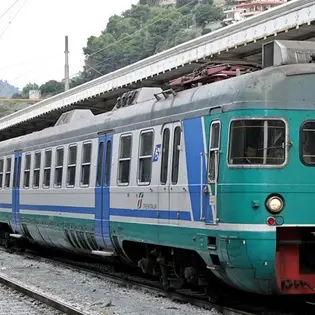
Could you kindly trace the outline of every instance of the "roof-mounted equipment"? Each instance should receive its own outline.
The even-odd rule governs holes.
[[[126,107],[132,105],[150,100],[154,98],[156,94],[161,93],[162,89],[158,87],[145,87],[129,91],[124,93],[122,96],[117,98],[117,103],[116,101],[115,109]]]
[[[91,110],[87,109],[76,109],[69,111],[62,114],[59,118],[55,125],[56,126],[65,125],[63,124],[68,124],[80,121],[86,121],[93,118],[95,116],[94,115]]]
[[[228,63],[222,63],[218,64],[214,63],[205,65],[195,70],[190,74],[174,79],[170,81],[169,86],[174,90],[183,90],[192,88],[198,86],[215,82],[224,80],[241,75],[247,73],[259,70],[262,68],[259,65],[251,63],[241,62],[230,62]]]
[[[274,66],[302,63],[307,63],[314,62],[315,56],[315,42],[309,41],[302,41],[280,40],[276,40],[267,43],[262,46],[262,64],[263,68]]]
[[[170,89],[164,90],[158,93],[154,94],[154,95],[157,101],[158,99],[158,102],[161,98],[160,94],[161,96],[162,94],[164,98],[167,99],[171,93],[174,97],[178,94],[171,88]]]

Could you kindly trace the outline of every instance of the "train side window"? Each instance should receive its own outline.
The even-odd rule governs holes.
[[[140,146],[139,155],[138,176],[138,183],[141,184],[150,184],[151,180],[152,166],[153,142],[153,131],[143,131],[140,135],[140,142],[139,140]]]
[[[35,155],[35,160],[33,174],[33,188],[38,188],[39,186],[40,173],[41,157],[41,152],[36,152]]]
[[[5,188],[9,188],[10,187],[11,171],[11,167],[12,161],[11,157],[7,157],[6,160],[6,165],[5,182]]]
[[[30,179],[31,161],[31,154],[29,153],[25,155],[24,173],[24,178],[23,187],[25,188],[29,188],[30,184]]]
[[[101,185],[102,167],[103,162],[104,148],[104,142],[100,142],[99,144],[98,153],[97,171],[96,182],[96,186],[100,186]]]
[[[109,186],[110,180],[110,171],[111,161],[112,141],[110,140],[107,141],[106,152],[105,169],[104,182],[104,186]]]
[[[301,128],[300,137],[300,156],[302,163],[308,166],[315,166],[315,121],[307,121],[305,122],[304,122]]]
[[[216,162],[216,154],[218,154],[220,141],[220,122],[216,121],[211,124],[210,133],[209,155],[208,164],[208,181],[209,183],[214,181],[215,179],[216,181],[216,164],[218,161]]]
[[[61,187],[62,185],[63,170],[64,154],[64,148],[62,147],[58,148],[57,147],[56,153],[55,172],[54,183],[55,187]]]
[[[49,188],[50,186],[51,171],[52,153],[51,149],[45,151],[44,171],[43,184],[43,185],[45,188]]]
[[[281,166],[285,161],[286,155],[286,126],[284,120],[266,119],[249,119],[245,120],[232,120],[230,127],[230,133],[229,156],[228,160],[230,165],[254,165],[259,166],[264,165],[268,166],[273,165]]]
[[[162,152],[161,163],[160,180],[161,184],[165,185],[167,181],[168,173],[168,168],[169,152],[170,132],[169,128],[165,128],[163,132]]]
[[[132,138],[131,134],[127,134],[129,135],[122,135],[120,139],[120,145],[119,160],[118,181],[119,184],[125,185],[129,184],[130,171],[131,155],[131,150]]]
[[[4,159],[0,159],[0,189],[4,188],[3,187],[3,179],[4,163]]]
[[[68,151],[68,160],[67,179],[67,186],[74,186],[75,184],[76,167],[77,153],[77,145],[70,145]]]
[[[83,150],[81,166],[81,185],[87,186],[88,184],[89,186],[90,178],[90,173],[91,161],[92,143],[90,142],[88,143],[84,143],[83,146]]]
[[[171,178],[173,186],[174,185],[176,185],[178,181],[179,169],[180,150],[181,138],[181,128],[178,126],[177,126],[174,131],[173,146],[173,150],[172,169],[172,178]]]

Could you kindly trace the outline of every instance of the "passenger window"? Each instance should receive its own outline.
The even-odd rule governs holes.
[[[97,173],[96,182],[96,186],[100,186],[101,185],[102,167],[103,162],[104,148],[104,143],[102,142],[100,142],[98,150],[98,156]]]
[[[31,154],[26,154],[25,156],[24,173],[24,182],[23,184],[24,188],[29,188],[30,184],[30,177],[31,161]]]
[[[152,163],[153,143],[153,131],[144,131],[146,132],[141,132],[140,137],[140,142],[139,140],[140,146],[139,157],[138,178],[138,183],[146,184],[150,184],[151,180]]]
[[[118,183],[121,184],[128,184],[129,182],[130,171],[131,155],[131,150],[132,136],[130,135],[122,135],[120,141],[119,165],[118,178]]]
[[[311,166],[315,166],[315,121],[308,121],[303,124],[300,136],[300,153],[302,161],[305,165]]]
[[[216,153],[217,155],[219,150],[220,134],[220,122],[215,122],[211,124],[210,133],[209,153],[208,168],[208,181],[209,183],[215,181],[216,177],[216,163],[218,163],[218,155],[216,160]]]
[[[89,185],[90,177],[91,158],[92,147],[92,143],[84,143],[83,146],[82,162],[81,167],[81,185]]]
[[[44,171],[43,186],[47,188],[51,187],[50,186],[51,168],[52,156],[52,151],[50,150],[46,150],[45,153]]]
[[[172,170],[172,184],[175,185],[176,185],[178,181],[179,167],[180,150],[181,138],[181,129],[180,127],[176,127],[174,131],[173,146],[173,151]]]
[[[238,120],[232,121],[230,131],[229,160],[229,164],[238,165],[247,165],[251,164],[256,165],[279,165],[283,164],[285,160],[286,148],[285,141],[286,137],[285,132],[285,123],[281,120],[274,120],[253,119],[249,120]]]
[[[109,139],[109,141],[107,141],[106,153],[105,168],[104,185],[105,186],[109,186],[110,180],[110,173],[111,159],[112,143]]]
[[[68,151],[68,161],[67,180],[67,185],[70,186],[74,186],[75,184],[76,165],[77,153],[77,146],[75,145],[70,145]]]
[[[6,166],[5,183],[5,188],[9,188],[10,186],[11,171],[11,167],[12,159],[8,157],[7,159],[6,157]]]
[[[40,172],[41,156],[41,152],[36,152],[35,155],[35,159],[33,175],[33,186],[34,188],[38,188],[39,186]]]
[[[64,152],[64,148],[57,148],[56,153],[55,171],[54,184],[57,187],[61,187],[62,185],[63,170]]]
[[[170,132],[169,128],[165,128],[163,134],[162,152],[161,160],[161,164],[160,181],[162,185],[166,184],[168,175],[168,168],[169,152]]]
[[[4,160],[2,159],[0,159],[0,189],[4,188],[3,187],[3,178],[4,164]]]

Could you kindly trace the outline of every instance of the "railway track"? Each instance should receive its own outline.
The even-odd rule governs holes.
[[[200,292],[189,290],[180,290],[167,292],[162,289],[159,282],[138,275],[130,274],[115,270],[110,266],[104,264],[93,260],[75,259],[57,255],[45,254],[39,256],[37,252],[29,251],[22,253],[15,253],[35,260],[42,259],[53,264],[57,264],[69,269],[76,271],[80,271],[100,278],[109,280],[121,286],[130,287],[147,291],[156,295],[165,297],[174,301],[191,304],[201,308],[210,310],[214,309],[225,315],[275,315],[292,314],[297,315],[311,314],[315,312],[315,305],[311,302],[305,301],[298,305],[294,301],[294,308],[284,302],[283,307],[274,306],[274,302],[275,298],[272,297],[268,298],[269,302],[262,297],[258,297],[257,304],[255,299],[256,295],[246,295],[240,292],[241,296],[231,296],[226,299],[216,303],[209,302],[208,296]],[[62,303],[58,306],[58,301],[49,298],[37,293],[34,294],[39,298],[33,297],[31,291],[29,294],[22,292],[44,303],[57,309],[66,314],[86,314]],[[282,304],[283,299],[278,297],[277,302]],[[26,288],[21,286],[21,291]],[[1,248],[5,252],[9,250]],[[0,282],[4,281],[0,277]],[[313,311],[309,312],[310,308]]]
[[[10,278],[0,274],[0,284],[22,294],[50,307],[55,310],[60,312],[61,314],[76,315],[89,315],[85,313],[66,304],[40,292],[34,289],[32,289]]]

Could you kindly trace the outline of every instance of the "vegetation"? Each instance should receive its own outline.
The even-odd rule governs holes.
[[[10,84],[6,81],[0,80],[0,97],[9,98],[11,98],[14,94],[18,92],[18,88],[17,88]]]
[[[140,0],[138,4],[125,11],[120,15],[115,15],[110,17],[106,27],[102,32],[100,36],[92,36],[88,38],[86,47],[83,50],[85,57],[85,63],[82,72],[70,80],[70,87],[74,87],[150,56],[192,39],[206,33],[211,32],[211,27],[209,23],[222,20],[223,14],[222,10],[213,4],[213,0],[177,0],[176,6],[171,6],[165,7],[158,6],[158,0]],[[63,83],[51,80],[40,86],[35,83],[30,83],[25,86],[20,94],[16,94],[14,97],[27,98],[30,89],[39,88],[44,98],[57,94],[63,91]]]

